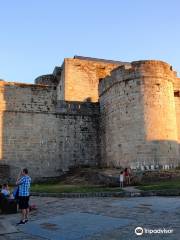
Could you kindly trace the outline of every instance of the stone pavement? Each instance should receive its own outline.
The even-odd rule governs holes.
[[[18,232],[17,228],[10,223],[10,222],[5,219],[2,221],[0,221],[0,235],[8,234],[11,233]]]
[[[4,224],[6,222],[10,223],[6,230],[9,229],[9,233],[0,232],[0,240],[74,240],[108,240],[155,239],[165,239],[180,240],[180,197],[147,197],[125,198],[72,198],[74,199],[66,198],[32,197],[31,202],[37,205],[38,210],[31,213],[30,221],[26,225],[20,226],[16,228],[16,223],[19,219],[19,214],[7,215],[0,215],[0,224]],[[134,232],[136,227],[140,227],[152,230],[157,229],[162,229],[173,230],[173,233],[161,234],[145,233],[141,236],[137,236]]]
[[[142,192],[142,191],[133,186],[126,186],[128,187],[124,187],[123,190],[127,192],[134,193],[138,193]]]

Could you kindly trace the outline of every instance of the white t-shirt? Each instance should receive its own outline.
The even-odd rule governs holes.
[[[120,182],[123,182],[124,180],[124,175],[122,174],[120,174]]]
[[[4,196],[9,196],[10,194],[10,192],[6,189],[2,189],[1,192]]]

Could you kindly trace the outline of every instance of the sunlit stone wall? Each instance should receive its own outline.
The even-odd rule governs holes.
[[[0,137],[0,165],[7,164],[10,168],[10,180],[14,181],[21,168],[27,167],[33,180],[51,178],[59,176],[71,167],[76,167],[81,165],[96,166],[100,157],[98,147],[98,126],[99,108],[98,104],[72,102],[56,101],[56,91],[53,86],[48,86],[10,83],[2,82],[0,85],[0,122],[1,126]]]
[[[176,167],[179,163],[178,139],[173,83],[176,76],[170,65],[160,61],[140,61],[131,63],[131,68],[121,67],[112,71],[111,76],[106,78],[100,82],[99,88],[101,120],[101,152],[104,165],[117,167],[119,166],[144,169],[167,168]]]
[[[120,63],[114,63],[99,61],[93,61],[89,59],[67,58],[64,61],[61,79],[58,85],[58,96],[57,96],[59,100],[74,101],[80,101],[84,102],[88,101],[93,102],[98,102],[98,87],[99,79],[104,77],[110,74],[110,71],[122,64]]]
[[[175,100],[176,112],[177,128],[178,132],[178,136],[179,148],[179,153],[180,151],[180,78],[176,78],[174,84],[174,96]]]
[[[95,166],[100,165],[118,167],[129,167],[143,170],[147,169],[172,168],[180,165],[180,81],[169,64],[159,61],[141,61],[129,63],[125,63],[99,59],[78,57],[65,59],[63,65],[55,68],[53,74],[40,76],[34,84],[11,83],[0,81],[0,172],[4,165],[10,172],[10,179],[14,181],[19,170],[23,167],[28,167],[34,180],[59,176],[72,167],[82,166]],[[100,112],[99,107],[98,98],[100,103]]]

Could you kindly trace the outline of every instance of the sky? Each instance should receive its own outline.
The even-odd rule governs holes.
[[[83,0],[15,0],[0,0],[0,79],[16,82],[33,83],[35,78],[41,75],[52,73],[55,66],[61,66],[64,58],[71,57],[78,55],[123,61],[130,61],[148,59],[153,59],[162,60],[170,63],[179,75],[180,69],[180,1],[178,0]]]

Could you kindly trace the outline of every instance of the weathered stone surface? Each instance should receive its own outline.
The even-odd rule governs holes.
[[[116,167],[129,167],[142,170],[155,170],[161,168],[166,170],[180,165],[180,80],[170,65],[160,61],[143,61],[127,63],[98,59],[77,57],[65,59],[62,67],[56,67],[53,74],[39,77],[36,84],[9,83],[0,80],[0,165],[9,165],[10,169],[7,173],[7,179],[14,180],[21,167],[28,167],[33,179],[51,178],[59,176],[70,168],[82,165],[94,166],[101,165]],[[99,85],[99,95],[98,94],[98,83]],[[97,103],[99,97],[101,101]]]
[[[5,164],[0,164],[0,182],[4,182],[2,183],[8,182],[10,173],[10,169],[9,165]]]
[[[96,166],[100,160],[99,151],[98,129],[99,127],[98,121],[99,117],[99,104],[73,102],[60,102],[56,100],[56,89],[51,86],[20,84],[2,82],[0,86],[0,96],[1,100],[0,109],[0,123],[2,127],[0,134],[1,149],[0,156],[0,165],[5,164],[10,166],[10,176],[7,176],[10,181],[14,181],[21,168],[26,167],[30,169],[30,174],[34,180],[42,178],[56,177],[67,171],[70,167],[82,165]]]
[[[52,86],[50,85],[56,86],[58,84],[58,80],[57,77],[52,74],[47,75],[39,76],[39,77],[35,79],[35,83],[38,84],[44,85],[48,85]]]
[[[124,64],[129,64],[127,63],[113,61],[101,60],[90,58],[74,57],[76,58],[65,58],[63,65],[63,69],[59,83],[58,88],[58,100],[77,101],[85,101],[98,102],[98,89],[99,79],[103,78],[108,75],[109,75],[112,70]]]
[[[179,153],[180,151],[180,78],[176,78],[174,82],[174,96],[175,102],[176,114],[177,130],[178,137],[179,149]]]
[[[173,85],[176,78],[175,73],[169,65],[163,62],[157,61],[141,61],[137,62],[133,62],[131,68],[121,67],[112,71],[111,75],[100,82],[99,88],[101,116],[101,146],[102,160],[106,166],[123,167],[139,168],[142,170],[153,170],[162,167],[166,169],[178,166],[180,162],[177,128],[177,124]]]

